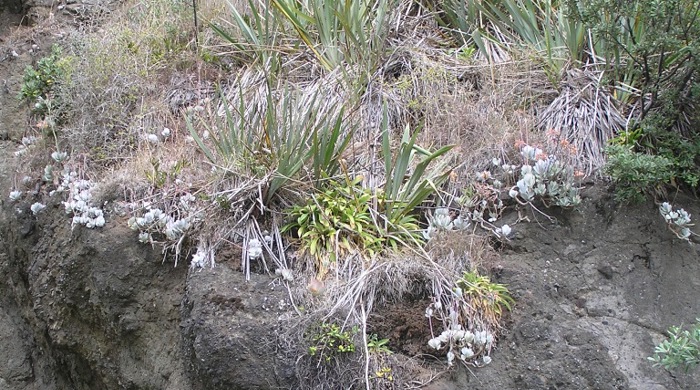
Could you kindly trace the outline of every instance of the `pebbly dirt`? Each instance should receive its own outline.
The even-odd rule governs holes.
[[[507,326],[507,331],[492,354],[493,363],[483,368],[456,374],[458,379],[429,386],[433,390],[462,388],[467,383],[472,389],[641,389],[699,389],[700,377],[697,372],[670,372],[653,366],[647,359],[670,325],[692,324],[700,311],[700,302],[696,299],[700,286],[700,265],[697,245],[680,241],[668,230],[655,205],[650,202],[633,206],[618,205],[604,186],[594,185],[584,191],[585,200],[578,210],[553,214],[557,222],[551,223],[535,213],[529,215],[531,222],[516,224],[516,238],[504,244],[500,262],[492,265],[494,279],[507,285],[518,301]],[[696,199],[678,194],[673,204],[699,216],[700,208]],[[505,218],[505,223],[516,220],[516,215]]]
[[[257,274],[247,283],[233,262],[223,262],[216,268],[195,272],[163,262],[160,252],[139,244],[120,216],[110,215],[105,230],[72,229],[57,201],[36,218],[29,211],[29,201],[11,205],[6,197],[16,180],[19,162],[12,156],[27,128],[23,106],[16,99],[23,69],[49,48],[60,29],[31,30],[20,26],[21,16],[4,12],[0,18],[0,34],[2,38],[0,54],[0,157],[0,311],[0,390],[91,389],[243,389],[294,388],[293,362],[278,354],[273,342],[279,333],[278,320],[289,310],[284,289],[277,288],[274,278]],[[507,316],[506,330],[492,354],[493,362],[484,368],[456,367],[424,387],[433,390],[464,389],[621,389],[664,390],[700,388],[700,373],[669,372],[652,366],[646,359],[670,325],[691,324],[700,313],[700,264],[697,245],[680,242],[666,227],[653,202],[632,206],[616,204],[604,183],[588,184],[580,209],[567,212],[543,210],[556,219],[554,223],[536,212],[520,211],[531,221],[516,223],[518,214],[506,215],[504,221],[514,227],[515,237],[499,246],[500,258],[484,265],[495,281],[506,284],[517,300],[513,312]],[[424,312],[427,303],[418,299],[384,310],[370,331],[389,336],[391,350],[412,357],[429,353],[426,336],[430,334]],[[700,215],[698,199],[679,194],[672,201],[695,216]]]

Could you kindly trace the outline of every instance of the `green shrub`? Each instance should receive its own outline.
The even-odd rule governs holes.
[[[642,130],[645,137],[642,140],[643,145],[642,149],[648,150],[653,153],[666,158],[672,162],[673,177],[677,184],[683,184],[695,190],[700,182],[700,171],[698,168],[700,161],[700,137],[696,134],[692,134],[688,137],[684,137],[679,132],[654,129],[645,126]],[[652,122],[648,120],[644,124]]]
[[[641,119],[654,112],[666,111],[661,114],[675,123],[690,108],[687,104],[697,98],[696,76],[700,68],[699,46],[697,39],[700,34],[700,0],[637,0],[621,2],[617,0],[596,0],[585,2],[574,0],[567,0],[577,16],[590,28],[596,42],[600,43],[596,54],[605,58],[610,69],[617,73],[617,80],[633,81],[633,86],[641,90],[640,96],[645,96],[645,101],[641,105]]]
[[[306,252],[318,259],[319,273],[322,277],[328,269],[328,262],[334,263],[340,255],[356,249],[366,253],[372,256],[382,249],[384,240],[377,228],[372,217],[370,206],[372,195],[370,190],[360,188],[361,179],[343,184],[332,181],[328,184],[327,188],[315,195],[304,205],[297,205],[288,210],[290,222],[282,228],[282,232],[293,231],[299,237],[301,250]]]
[[[669,329],[669,338],[657,345],[654,352],[654,356],[647,358],[654,363],[654,366],[661,366],[669,370],[681,367],[685,369],[686,373],[690,369],[700,364],[700,319],[698,319],[696,324],[689,330],[681,330],[680,327],[674,326]]]
[[[49,103],[49,99],[56,85],[62,77],[66,77],[69,70],[69,59],[63,57],[62,50],[58,45],[54,45],[49,56],[43,58],[38,61],[36,67],[28,66],[25,69],[22,83],[19,98],[35,106],[31,107],[34,113],[43,114],[50,108],[49,104],[56,106],[57,102]]]
[[[673,162],[666,157],[635,152],[628,147],[620,145],[611,145],[606,148],[608,159],[605,168],[605,173],[611,177],[615,187],[615,196],[618,201],[627,202],[640,202],[644,200],[646,195],[671,181],[672,175]]]
[[[356,326],[349,330],[345,330],[339,325],[335,323],[327,323],[323,322],[315,335],[312,336],[312,344],[308,349],[310,356],[321,356],[327,362],[341,354],[347,354],[355,352],[355,345],[352,339],[354,335],[360,331]]]

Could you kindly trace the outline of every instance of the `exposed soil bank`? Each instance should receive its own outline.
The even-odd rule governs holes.
[[[194,272],[162,262],[160,253],[140,244],[119,218],[112,219],[104,230],[73,229],[56,201],[38,216],[32,216],[27,204],[12,205],[5,201],[0,218],[0,268],[4,277],[0,282],[0,359],[4,362],[0,371],[0,389],[217,389],[294,388],[293,363],[277,353],[275,343],[281,318],[288,310],[287,292],[266,275],[255,275],[247,284],[233,262],[223,262],[216,268]],[[516,237],[503,246],[500,260],[487,266],[499,282],[507,284],[518,300],[490,366],[471,370],[455,369],[429,385],[428,389],[456,389],[466,387],[481,389],[696,389],[698,374],[671,373],[652,367],[646,359],[669,325],[692,322],[700,309],[695,293],[700,289],[700,266],[696,247],[677,240],[667,229],[653,204],[619,208],[611,202],[609,194],[596,188],[589,190],[581,210],[558,214],[556,224],[530,215],[531,222],[515,224]],[[421,352],[420,320],[409,321],[418,310],[404,310],[405,319],[386,317],[399,352],[410,354]],[[682,196],[675,202],[696,216],[700,211],[696,201]],[[8,165],[2,171],[2,190],[7,189]],[[5,152],[11,151],[13,144],[2,143]]]
[[[24,67],[37,58],[33,45],[46,52],[53,36],[46,32],[29,36],[0,51],[0,196],[0,390],[127,389],[161,389],[184,390],[297,388],[293,361],[278,352],[277,339],[290,308],[287,293],[271,276],[255,275],[246,283],[235,262],[222,257],[217,268],[191,272],[184,263],[175,268],[156,250],[138,243],[135,233],[126,228],[125,218],[110,214],[103,230],[73,229],[57,198],[40,215],[33,216],[28,206],[39,197],[12,204],[7,198],[19,164],[13,156],[26,126],[24,108],[15,97]],[[602,185],[584,190],[584,202],[578,211],[554,214],[555,224],[539,214],[522,211],[531,221],[515,224],[516,213],[504,217],[514,228],[516,237],[500,246],[501,258],[485,266],[499,283],[506,283],[518,301],[489,366],[468,371],[458,366],[428,385],[427,389],[623,389],[664,390],[700,388],[700,373],[668,373],[646,361],[668,326],[693,322],[700,314],[700,264],[697,246],[681,242],[668,230],[653,203],[630,207],[616,205]],[[387,310],[375,328],[392,339],[390,346],[395,352],[413,356],[425,353],[429,328],[423,313],[426,305],[419,300]],[[697,217],[700,211],[697,200],[679,195],[673,202]],[[20,22],[16,14],[4,14],[0,29]]]

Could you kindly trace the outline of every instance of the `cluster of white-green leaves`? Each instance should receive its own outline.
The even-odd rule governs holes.
[[[460,216],[452,217],[448,208],[437,208],[428,220],[429,225],[423,232],[423,237],[427,240],[434,238],[439,232],[464,230],[470,226],[470,220],[465,220]]]
[[[102,209],[94,205],[92,201],[93,197],[92,192],[95,184],[88,180],[79,178],[77,173],[66,168],[62,173],[62,179],[61,183],[56,190],[56,192],[68,191],[68,199],[62,203],[66,213],[73,215],[72,222],[73,226],[78,225],[82,225],[88,228],[92,228],[101,227],[105,225],[104,213]],[[61,157],[65,160],[65,156],[55,156]]]
[[[447,349],[447,357],[448,365],[453,365],[456,359],[466,362],[470,362],[482,351],[489,350],[494,340],[493,335],[486,331],[480,331],[472,332],[468,330],[464,330],[460,325],[456,325],[453,329],[444,330],[440,335],[428,341],[428,345],[436,350],[440,350]],[[484,355],[481,358],[481,364],[489,364],[491,360],[490,356]]]
[[[553,156],[546,156],[541,149],[526,145],[521,148],[521,155],[523,159],[523,164],[520,169],[520,175],[516,185],[511,188],[509,192],[510,197],[521,203],[527,204],[539,198],[547,206],[571,207],[580,204],[581,200],[579,190],[574,181],[573,168],[568,167]]]
[[[162,210],[147,203],[143,205],[146,212],[140,217],[131,217],[128,221],[128,225],[132,230],[139,231],[139,241],[143,243],[153,243],[153,234],[163,234],[167,240],[173,241],[177,241],[183,238],[192,225],[196,218],[193,208],[195,200],[194,196],[188,193],[179,197],[177,209],[186,216],[179,218],[174,217],[166,213]]]
[[[38,139],[34,136],[26,136],[21,139],[21,144],[17,150],[14,154],[19,157],[20,156],[24,155],[29,149],[37,140]]]
[[[691,215],[681,208],[674,210],[673,206],[668,202],[664,202],[659,207],[659,211],[662,216],[668,225],[670,230],[679,238],[688,242],[692,233],[690,229],[693,225],[691,222]]]

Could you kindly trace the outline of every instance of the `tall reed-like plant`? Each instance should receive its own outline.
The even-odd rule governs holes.
[[[370,71],[375,70],[383,54],[388,26],[388,15],[395,0],[270,0],[279,13],[293,26],[301,40],[312,52],[322,66],[328,70],[332,70],[345,63],[354,66],[361,66]]]
[[[422,239],[417,230],[418,226],[415,211],[420,206],[432,195],[436,193],[438,189],[448,178],[450,171],[445,160],[436,161],[452,149],[453,145],[445,146],[435,151],[430,151],[419,146],[416,142],[419,131],[414,131],[412,135],[408,125],[404,130],[400,144],[396,152],[392,154],[390,131],[388,127],[388,120],[385,108],[382,121],[382,150],[386,180],[382,192],[378,196],[382,201],[382,208],[380,212],[384,217],[384,228],[390,235],[393,230],[403,235],[415,227],[409,236],[416,240]],[[397,240],[390,240],[393,246]]]
[[[475,1],[463,0],[447,0],[443,5],[444,10],[439,20],[458,34],[466,44],[471,42],[465,37],[470,37],[473,43],[487,56],[490,51],[484,41],[497,42],[503,47],[522,46],[533,49],[543,57],[548,67],[549,73],[555,77],[561,74],[562,70],[571,62],[584,62],[589,48],[588,35],[584,23],[573,17],[566,3],[559,0],[479,0]]]
[[[249,104],[245,91],[240,90],[238,94],[239,101],[237,107],[230,107],[227,99],[222,95],[222,104],[225,120],[215,126],[204,125],[211,137],[210,143],[199,136],[189,118],[187,123],[190,134],[206,157],[217,166],[240,175],[245,175],[264,181],[263,201],[268,204],[290,183],[313,181],[317,183],[324,178],[331,177],[339,171],[340,156],[346,148],[354,131],[354,125],[345,117],[344,110],[320,99],[318,93],[306,93],[286,87],[276,90],[268,83],[262,105]]]
[[[243,16],[233,3],[228,2],[229,7],[233,21],[229,23],[233,26],[228,27],[218,24],[212,23],[211,28],[226,41],[232,44],[236,50],[235,54],[242,56],[246,62],[256,62],[274,72],[279,69],[279,42],[284,32],[284,28],[281,24],[273,8],[270,7],[269,0],[249,0],[249,14]],[[230,27],[233,27],[234,31],[230,31]]]

